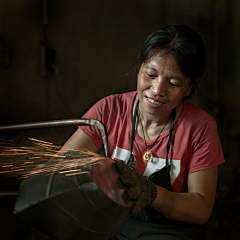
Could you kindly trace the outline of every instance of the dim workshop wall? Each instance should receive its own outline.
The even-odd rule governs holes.
[[[0,5],[0,43],[5,55],[9,57],[8,64],[0,64],[0,125],[74,118],[79,118],[99,99],[110,94],[136,90],[136,78],[131,71],[135,66],[137,59],[138,52],[145,38],[153,31],[167,24],[186,24],[196,29],[203,38],[206,48],[207,65],[204,79],[200,80],[199,89],[191,100],[215,117],[218,123],[219,132],[224,152],[227,162],[221,170],[222,176],[220,186],[227,187],[231,184],[231,176],[232,170],[239,162],[239,137],[240,101],[238,97],[240,88],[239,79],[239,25],[240,19],[239,15],[240,5],[237,0],[160,0],[120,0],[90,0],[86,1],[78,0],[65,1],[61,0],[1,0]],[[25,225],[12,215],[12,203],[4,199],[1,220],[5,225],[1,226],[0,233],[4,234],[3,239],[26,239]],[[67,127],[44,130],[34,131],[29,134],[44,140],[63,144],[77,127]],[[19,133],[1,133],[0,138],[13,138],[21,143],[24,135],[29,133],[21,132]],[[221,200],[228,194],[220,189]],[[3,186],[10,189],[9,183]]]

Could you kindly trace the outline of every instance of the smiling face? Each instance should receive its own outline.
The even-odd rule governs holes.
[[[141,113],[147,117],[148,116],[160,118],[164,118],[170,114],[173,108],[177,107],[177,110],[181,105],[183,98],[188,96],[191,90],[192,86],[190,83],[190,78],[184,75],[177,65],[175,60],[171,53],[167,54],[165,51],[161,51],[152,57],[145,63],[143,63],[139,71],[138,76],[137,92],[140,103],[139,106]]]

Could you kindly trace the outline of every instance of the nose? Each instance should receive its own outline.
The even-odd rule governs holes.
[[[166,81],[162,78],[160,77],[156,79],[152,82],[151,91],[152,91],[154,95],[159,96],[165,96],[167,92],[167,81]]]

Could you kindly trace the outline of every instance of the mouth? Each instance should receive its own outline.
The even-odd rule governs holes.
[[[164,104],[164,103],[157,101],[154,100],[147,97],[146,98],[151,104],[160,105]]]

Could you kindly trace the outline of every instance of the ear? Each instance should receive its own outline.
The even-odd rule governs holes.
[[[185,99],[188,98],[191,92],[193,86],[193,82],[192,85],[191,83],[187,91],[184,96]]]
[[[194,83],[191,83],[184,97],[185,99],[189,97],[190,94],[193,87],[197,85],[198,79],[196,79],[195,81],[195,85]]]

